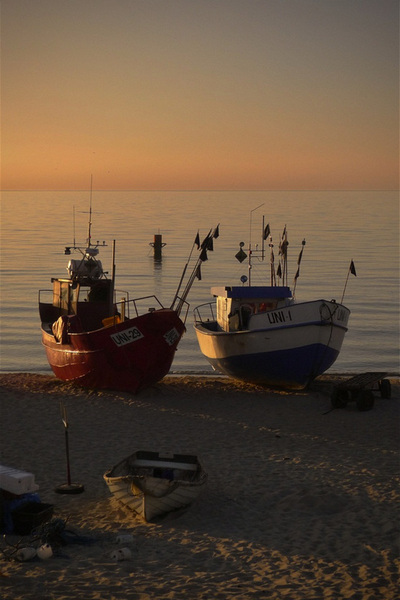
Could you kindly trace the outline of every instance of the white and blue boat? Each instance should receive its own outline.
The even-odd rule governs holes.
[[[269,245],[271,249],[271,285],[261,286],[245,285],[248,277],[242,276],[242,286],[212,287],[211,292],[217,301],[195,307],[195,330],[201,351],[215,370],[239,380],[271,387],[301,389],[306,387],[317,377],[330,368],[339,355],[347,328],[350,312],[343,304],[322,299],[302,302],[297,301],[289,286],[281,284],[287,281],[287,241],[285,228],[280,245],[280,262],[275,272],[272,238]],[[303,242],[294,283],[295,291],[305,240]],[[251,256],[254,252],[249,248],[249,273],[251,273]],[[247,254],[241,249],[237,256],[238,260]],[[349,272],[356,273],[352,261]]]

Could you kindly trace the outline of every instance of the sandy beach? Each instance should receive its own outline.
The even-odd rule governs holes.
[[[293,393],[277,392],[243,384],[221,377],[171,376],[137,396],[121,393],[84,391],[45,375],[5,374],[0,376],[0,464],[34,473],[41,502],[54,505],[54,517],[66,520],[66,527],[91,540],[90,544],[69,543],[47,561],[37,559],[22,563],[0,557],[0,595],[5,600],[32,599],[39,600],[68,599],[101,600],[262,599],[396,600],[399,596],[399,415],[400,397],[398,380],[392,380],[392,398],[383,400],[376,392],[374,409],[361,413],[352,402],[344,409],[330,411],[330,378],[322,378],[307,391]],[[185,511],[171,514],[149,525],[112,499],[102,473],[137,449],[198,454],[208,474],[208,483],[202,495]],[[65,432],[60,413],[60,400],[68,411],[71,472],[71,481],[85,485],[84,493],[77,495],[55,494],[55,488],[66,481]],[[112,552],[121,546],[116,539],[119,534],[132,534],[130,559],[118,563],[111,559]],[[14,544],[21,538],[9,535],[6,540]]]

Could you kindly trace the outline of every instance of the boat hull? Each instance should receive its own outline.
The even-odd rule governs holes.
[[[207,475],[196,457],[192,456],[174,455],[165,457],[153,452],[138,451],[105,473],[103,477],[115,499],[128,508],[136,513],[143,519],[148,522],[169,512],[187,507],[197,498],[207,481]]]
[[[172,309],[159,309],[118,324],[88,332],[69,332],[58,341],[53,334],[48,332],[42,323],[42,342],[45,349],[48,361],[56,377],[64,381],[75,382],[81,386],[97,389],[111,389],[135,393],[161,380],[169,371],[179,342],[185,330],[184,323]]]
[[[325,372],[335,361],[340,351],[344,337],[350,312],[344,306],[322,300],[292,305],[283,309],[253,316],[247,329],[243,331],[219,331],[216,322],[195,323],[196,335],[202,352],[214,369],[234,378],[257,384],[283,388],[302,389],[318,376]]]

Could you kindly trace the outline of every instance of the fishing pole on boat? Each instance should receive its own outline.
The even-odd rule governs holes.
[[[213,239],[219,238],[219,223],[214,230],[211,229],[201,244],[198,244],[199,240],[198,234],[197,234],[194,245],[199,245],[197,250],[201,250],[200,254],[197,259],[194,267],[189,277],[183,292],[179,298],[178,293],[182,283],[189,261],[186,264],[171,308],[173,308],[177,300],[179,300],[176,309],[177,314],[179,315],[185,302],[191,288],[196,278],[201,279],[201,264],[207,260],[208,260],[207,251],[213,251]],[[191,256],[193,251],[193,247],[190,255]]]
[[[200,241],[199,232],[197,232],[197,233],[187,260],[185,265],[179,282],[178,287],[171,305],[171,309],[173,309],[176,301],[178,297],[180,289],[188,267],[189,263],[191,259],[194,248],[195,248],[196,245],[198,250],[200,247]]]
[[[351,260],[348,270],[346,279],[345,283],[341,300],[341,305],[343,302],[347,286],[348,281],[349,279],[349,275],[352,274],[355,276],[357,276],[355,267],[354,262],[355,261]]]

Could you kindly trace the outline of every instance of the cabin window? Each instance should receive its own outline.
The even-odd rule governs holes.
[[[77,307],[79,296],[80,289],[80,285],[76,283],[74,283],[70,288],[70,305],[69,314],[77,314]]]
[[[68,313],[69,307],[69,286],[68,282],[54,281],[53,288],[53,306],[60,308],[63,312]]]
[[[108,302],[109,298],[109,287],[108,282],[100,282],[93,285],[90,290],[88,296],[89,302]]]
[[[266,312],[272,310],[274,310],[277,306],[277,300],[274,301],[262,302],[261,302],[258,307],[258,312]]]

